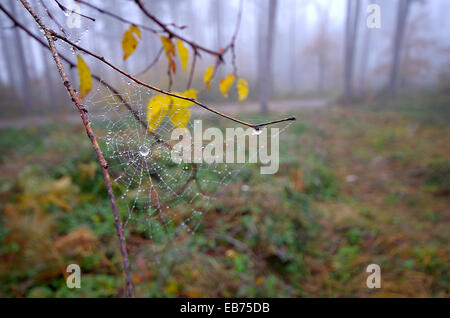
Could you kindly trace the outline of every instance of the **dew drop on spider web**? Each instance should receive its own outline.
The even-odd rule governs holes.
[[[105,139],[105,142],[108,146],[111,142],[112,138],[111,139],[111,135],[112,134],[108,133]]]
[[[150,149],[145,145],[141,145],[139,148],[139,152],[141,156],[145,157],[149,155]]]
[[[254,135],[260,135],[262,132],[262,130],[260,129],[254,129],[252,133]]]

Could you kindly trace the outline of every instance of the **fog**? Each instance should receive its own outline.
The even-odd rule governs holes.
[[[272,84],[271,98],[287,98],[305,96],[317,96],[338,97],[343,94],[346,70],[345,61],[347,0],[279,0],[275,2],[275,18],[268,76]],[[1,25],[0,74],[1,83],[2,107],[34,109],[44,109],[65,108],[65,95],[48,51],[21,30],[2,12],[0,16]],[[445,0],[411,1],[409,6],[402,43],[399,54],[399,69],[396,82],[399,91],[410,91],[447,86],[450,72],[450,45],[449,24],[450,2]],[[352,78],[352,95],[379,94],[389,89],[395,48],[394,41],[398,24],[399,1],[383,0],[360,0],[356,16],[357,24],[355,33]],[[80,28],[67,28],[68,18],[55,1],[35,0],[30,2],[50,27],[61,32],[61,26],[72,40],[108,59],[131,74],[138,74],[150,64],[161,48],[159,36],[143,29],[143,38],[132,58],[123,62],[121,46],[122,35],[129,25],[81,4],[81,14],[94,19],[82,18]],[[165,23],[174,23],[173,30],[207,48],[218,50],[228,44],[235,29],[239,8],[239,1],[199,0],[146,1],[146,8]],[[243,0],[242,19],[236,41],[236,64],[240,75],[250,82],[250,99],[258,99],[261,77],[266,77],[257,66],[265,63],[261,58],[262,43],[267,43],[266,33],[270,0]],[[132,1],[111,0],[107,2],[97,0],[92,3],[129,20],[158,29],[157,25],[148,20]],[[167,89],[167,60],[161,57],[155,66],[140,76],[143,80],[162,88]],[[35,34],[44,39],[35,23],[17,0],[2,1],[3,6]],[[94,59],[86,58],[87,62],[93,72],[120,86],[122,78]],[[214,64],[214,57],[202,52],[194,76],[194,86],[201,86],[203,73],[207,66]],[[366,10],[370,4],[378,4],[380,9],[380,28],[367,27],[367,19],[372,14]],[[218,76],[222,76],[232,70],[231,55],[227,54]],[[57,41],[59,49],[75,61],[74,53],[61,41]],[[181,82],[189,75],[180,71],[176,74],[174,88]],[[65,0],[59,2],[68,8],[75,1]],[[215,95],[211,91],[204,98],[215,100]],[[70,72],[71,79],[76,82],[76,70]]]

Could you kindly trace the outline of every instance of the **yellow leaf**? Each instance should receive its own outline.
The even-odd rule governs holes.
[[[188,109],[188,108],[179,107],[175,106],[172,106],[170,111],[169,118],[172,124],[175,128],[186,128],[189,121],[191,115]]]
[[[188,100],[181,99],[179,98],[173,97],[173,104],[179,106],[184,107],[188,107],[193,105],[193,102]],[[182,93],[180,93],[174,92],[174,94],[185,97],[195,99],[197,99],[197,91],[194,89],[189,89]]]
[[[159,94],[152,97],[149,101],[147,108],[147,123],[149,132],[154,132],[158,128],[168,111],[169,107],[172,102],[172,98],[170,96],[163,94]]]
[[[174,58],[176,54],[175,52],[175,48],[170,38],[163,36],[161,36],[161,41],[167,58],[171,66],[173,74],[174,73],[176,72],[176,67],[175,63]]]
[[[173,99],[173,103],[171,107],[169,115],[169,119],[175,128],[186,128],[189,121],[191,115],[188,108],[194,104],[192,101],[182,99],[174,97]],[[173,93],[181,96],[190,98],[197,99],[197,92],[193,88],[182,93]]]
[[[84,99],[92,88],[92,76],[90,71],[89,68],[80,55],[78,55],[77,58],[77,66],[79,78],[80,87],[79,90],[79,96],[80,100]]]
[[[177,47],[181,63],[184,70],[188,69],[187,68],[188,61],[189,57],[189,52],[182,41],[181,40],[177,40]]]
[[[214,66],[209,66],[206,70],[204,74],[204,83],[205,83],[207,88],[208,88],[209,90],[211,81],[214,71]]]
[[[223,96],[226,97],[228,96],[228,92],[230,88],[234,82],[235,76],[232,74],[231,74],[220,80],[219,87],[220,90]]]
[[[136,26],[135,25],[131,25],[129,29],[133,33],[137,35],[140,40],[141,38],[141,33],[140,29]]]
[[[161,36],[161,39],[164,50],[166,54],[166,55],[171,56],[175,56],[175,48],[170,38],[163,36]]]
[[[239,99],[239,102],[246,100],[249,91],[248,90],[248,82],[244,79],[240,78],[237,83],[237,87]]]
[[[124,32],[122,40],[122,48],[124,53],[123,58],[123,60],[125,60],[134,53],[134,52],[136,48],[139,43],[138,38],[141,39],[141,32],[139,28],[133,25],[131,25],[128,30]]]

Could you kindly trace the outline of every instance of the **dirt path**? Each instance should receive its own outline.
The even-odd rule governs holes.
[[[55,123],[55,122],[71,124],[77,124],[81,120],[76,112],[70,113],[61,115],[35,116],[20,118],[14,118],[0,119],[0,129],[11,128],[22,128],[30,126],[41,126],[50,123]],[[297,99],[293,100],[275,100],[270,102],[269,109],[270,112],[283,113],[292,110],[302,108],[316,108],[325,107],[329,104],[327,99]],[[250,102],[248,103],[240,104],[236,103],[230,104],[222,104],[214,105],[214,108],[222,112],[229,114],[235,114],[247,112],[255,112],[259,110],[259,103],[255,102]],[[193,108],[193,113],[206,112],[199,107]]]

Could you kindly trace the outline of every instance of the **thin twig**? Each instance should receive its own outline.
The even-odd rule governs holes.
[[[139,0],[135,0],[135,2],[139,7],[144,14],[150,19],[163,29],[163,31],[167,33],[168,34],[170,38],[176,38],[186,43],[192,47],[210,54],[218,56],[222,56],[224,52],[220,52],[209,49],[202,46],[176,33],[169,29],[167,25],[162,22],[148,11],[144,6]]]
[[[169,61],[168,66],[167,72],[168,78],[168,90],[166,90],[170,92],[172,88],[173,83],[173,79],[171,69],[171,64]]]
[[[192,60],[192,63],[189,78],[188,80],[186,89],[188,90],[191,87],[195,70],[196,62],[198,54],[198,53],[195,49],[194,51],[194,56]]]
[[[138,77],[142,75],[152,68],[158,61],[163,52],[163,48],[161,47],[154,59],[152,61],[147,67],[137,74],[136,73],[136,77]]]
[[[151,32],[155,34],[161,33],[160,32],[156,30],[146,26],[142,24],[136,23],[123,17],[104,9],[96,6],[88,2],[81,0],[76,0],[77,3],[80,3],[93,9],[99,12],[99,13],[107,15],[119,21],[127,24],[134,25],[140,28]]]
[[[242,15],[243,1],[241,0],[239,6],[238,16],[237,18],[235,30],[233,34],[229,45],[229,49],[231,50],[232,60],[233,73],[237,79],[238,75],[237,68],[236,59],[235,44],[237,36],[240,26]]]
[[[53,16],[50,10],[47,6],[43,0],[39,0],[39,1],[43,7],[46,12],[48,16],[56,25],[66,36],[67,34],[63,27]]]
[[[116,228],[119,238],[121,251],[123,259],[123,263],[127,288],[127,293],[129,297],[134,297],[134,293],[128,256],[126,249],[126,243],[120,218],[111,183],[110,177],[108,171],[108,165],[103,155],[91,126],[84,108],[64,70],[61,60],[57,51],[50,31],[26,0],[20,0],[23,5],[43,31],[49,45],[54,60],[63,82],[80,114],[88,136],[97,155],[97,158],[100,164],[114,216]]]
[[[235,29],[230,42],[224,49],[224,54],[227,50],[235,48],[234,47],[234,44],[236,40],[237,36],[240,26],[242,16],[243,4],[243,0],[240,0],[239,8],[236,23]]]
[[[63,12],[72,14],[76,14],[82,17],[90,20],[94,22],[96,21],[95,18],[90,17],[86,15],[79,13],[73,10],[70,10],[63,5],[57,0],[54,0],[58,6]]]

